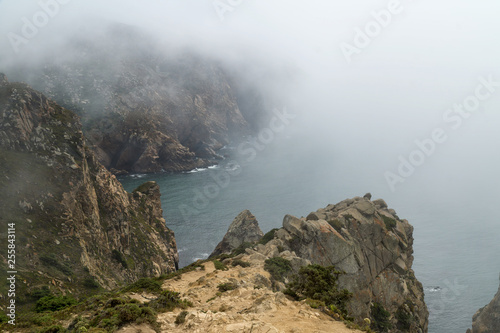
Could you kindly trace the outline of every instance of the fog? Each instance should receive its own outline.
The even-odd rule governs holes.
[[[68,42],[83,31],[88,36],[100,36],[106,25],[118,22],[140,28],[171,52],[177,49],[190,48],[235,69],[246,80],[271,96],[280,95],[279,102],[300,119],[286,130],[294,140],[293,152],[317,151],[317,164],[338,160],[348,174],[366,180],[368,189],[390,199],[398,190],[408,195],[417,191],[440,195],[443,188],[456,188],[458,182],[475,186],[479,180],[485,187],[499,185],[494,170],[498,169],[500,158],[494,153],[500,135],[495,129],[500,117],[496,111],[500,103],[500,92],[494,91],[454,130],[443,118],[447,110],[474,93],[479,77],[500,80],[500,74],[497,69],[500,49],[493,39],[500,27],[496,14],[500,8],[500,4],[492,1],[476,4],[465,1],[443,1],[439,3],[408,1],[352,1],[330,3],[326,1],[171,1],[106,1],[45,1],[29,3],[5,0],[0,3],[0,68],[9,75],[10,65],[35,63],[53,55],[64,56]],[[447,138],[417,167],[412,175],[389,185],[386,171],[399,176],[400,156],[407,158],[417,148],[415,141],[430,138],[435,128],[442,128]],[[287,143],[280,147],[276,141],[272,146],[277,152],[291,149]],[[25,27],[27,21],[35,25],[36,32]],[[456,195],[458,191],[451,191],[446,195]]]
[[[317,207],[370,191],[377,197],[382,197],[404,217],[408,217],[416,227],[416,267],[424,270],[427,258],[418,257],[420,248],[436,246],[427,232],[431,230],[468,244],[482,243],[476,238],[461,238],[450,232],[457,216],[461,214],[463,219],[455,228],[461,228],[466,232],[473,226],[478,234],[494,234],[499,232],[493,208],[498,202],[500,147],[500,47],[496,40],[500,27],[500,2],[489,0],[478,3],[464,0],[422,1],[397,0],[383,1],[270,1],[258,0],[98,1],[42,0],[38,2],[3,0],[0,4],[0,71],[12,78],[20,78],[15,66],[43,66],[45,59],[71,57],[70,42],[82,33],[91,39],[101,37],[107,26],[119,23],[139,28],[169,54],[188,49],[207,57],[216,59],[242,82],[263,94],[275,108],[290,115],[290,123],[269,142],[254,165],[265,182],[278,177],[285,184],[303,171],[308,184],[307,193],[296,193],[317,202]],[[422,214],[436,214],[436,222],[419,220]],[[482,254],[482,265],[495,258],[494,253]],[[446,221],[452,225],[449,229],[431,229]],[[428,279],[427,273],[417,270],[417,275]],[[271,126],[263,122],[261,134]],[[477,210],[481,212],[482,219],[475,220]]]

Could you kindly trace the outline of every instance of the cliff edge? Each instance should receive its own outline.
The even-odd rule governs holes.
[[[159,186],[151,181],[139,187],[132,193],[127,193],[114,175],[98,162],[83,136],[79,119],[74,113],[60,106],[40,93],[21,83],[10,83],[4,75],[0,73],[0,188],[0,200],[2,207],[0,214],[0,225],[15,224],[16,250],[18,281],[25,281],[17,286],[18,301],[22,303],[30,292],[42,286],[50,285],[54,290],[79,294],[99,287],[110,288],[148,276],[156,276],[175,271],[178,260],[177,248],[173,232],[166,227],[162,215]],[[5,268],[7,263],[6,253],[0,253],[0,265]],[[2,238],[6,239],[6,228],[2,232]]]
[[[421,284],[416,278],[412,269],[413,257],[413,227],[405,220],[400,219],[394,210],[389,209],[385,201],[380,199],[371,201],[371,195],[367,194],[363,198],[355,197],[313,212],[304,218],[285,215],[282,229],[273,229],[257,243],[246,249],[246,253],[258,258],[267,259],[277,257],[283,257],[290,261],[291,266],[296,273],[301,266],[309,264],[332,266],[345,273],[339,276],[338,284],[340,289],[346,289],[353,294],[347,305],[348,314],[361,326],[366,318],[370,318],[376,330],[388,330],[392,332],[411,332],[420,333],[428,331],[428,312],[424,299],[424,292]],[[238,236],[232,224],[224,239],[232,239]],[[277,282],[276,287],[280,290],[285,290],[285,284]],[[226,247],[225,254],[234,251],[235,247]],[[240,223],[236,218],[234,223]]]
[[[495,333],[500,332],[500,287],[498,291],[491,302],[487,305],[476,312],[473,317],[472,330],[468,328],[467,333]]]

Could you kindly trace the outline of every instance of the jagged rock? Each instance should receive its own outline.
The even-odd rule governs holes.
[[[48,281],[66,281],[63,287],[77,293],[85,292],[86,288],[92,288],[96,282],[103,287],[109,288],[147,276],[157,276],[174,271],[179,260],[173,232],[166,227],[162,214],[159,186],[152,181],[141,186],[133,193],[127,193],[117,179],[99,163],[87,144],[82,132],[78,117],[23,83],[8,83],[3,75],[0,80],[0,183],[3,189],[0,194],[2,204],[1,225],[16,220],[16,233],[29,247],[19,246],[17,254],[23,259],[19,277],[32,282],[33,287]],[[31,272],[43,272],[43,277],[33,277]],[[0,263],[4,262],[2,257],[0,253]]]
[[[248,210],[244,210],[235,218],[229,227],[228,230],[223,239],[217,246],[210,256],[213,257],[225,253],[230,253],[244,243],[254,243],[261,239],[264,234],[260,228],[254,215]]]
[[[364,318],[370,318],[370,304],[378,303],[391,313],[396,313],[400,307],[410,304],[409,310],[412,320],[411,329],[404,332],[427,332],[428,320],[428,313],[424,300],[423,286],[416,279],[411,268],[413,260],[412,238],[413,228],[406,220],[401,220],[394,214],[387,211],[385,202],[381,199],[372,202],[365,198],[355,197],[309,214],[307,218],[300,219],[287,214],[283,220],[283,229],[278,230],[275,235],[283,244],[284,248],[294,252],[298,257],[323,266],[333,265],[346,273],[339,280],[339,287],[349,289],[354,295],[348,307],[351,314],[362,325]],[[391,318],[394,327],[397,327],[397,320],[395,316]],[[328,217],[328,222],[318,217],[324,214]],[[390,332],[400,332],[398,329]]]
[[[500,332],[500,287],[498,292],[490,303],[476,312],[473,317],[472,330],[468,329],[467,333],[495,333]]]
[[[365,198],[369,200],[371,200],[372,196],[371,193],[367,193],[362,197]]]

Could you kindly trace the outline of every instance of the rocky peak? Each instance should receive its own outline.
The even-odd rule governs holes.
[[[390,209],[382,199],[371,201],[369,196],[344,200],[311,213],[305,218],[298,218],[287,214],[283,220],[283,227],[274,233],[274,238],[264,244],[258,244],[252,249],[247,249],[247,254],[252,254],[251,258],[283,256],[290,260],[296,272],[301,265],[311,263],[326,266],[332,265],[346,273],[339,278],[339,288],[345,288],[354,294],[347,307],[349,312],[360,325],[365,318],[373,318],[373,306],[381,306],[391,314],[389,319],[393,328],[390,332],[427,332],[428,312],[424,300],[423,286],[416,278],[411,268],[413,261],[413,227],[405,220],[399,219],[394,210]]]
[[[210,256],[213,257],[225,253],[230,253],[244,243],[254,243],[260,240],[264,234],[263,233],[260,228],[257,220],[253,214],[248,210],[244,210],[235,218],[229,227],[228,230],[223,239],[216,247]]]

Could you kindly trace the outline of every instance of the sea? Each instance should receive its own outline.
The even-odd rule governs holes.
[[[374,199],[382,197],[397,212],[399,217],[406,219],[414,226],[414,257],[413,270],[424,286],[426,303],[430,311],[429,333],[464,333],[471,325],[472,317],[477,310],[491,301],[499,286],[500,252],[498,213],[499,206],[496,188],[480,181],[486,170],[467,176],[455,170],[441,169],[430,162],[427,168],[436,168],[434,173],[417,173],[394,192],[390,190],[380,170],[370,171],[368,158],[348,161],[319,155],[315,152],[298,154],[292,150],[280,151],[269,149],[245,157],[234,155],[234,147],[227,147],[227,158],[217,165],[181,173],[136,174],[119,177],[126,190],[131,191],[144,182],[154,180],[161,186],[161,199],[167,226],[175,232],[182,267],[200,259],[206,259],[224,235],[233,219],[244,209],[249,209],[256,217],[262,230],[266,232],[273,228],[281,227],[285,213],[300,217],[318,209],[354,196],[361,196],[370,191]]]

